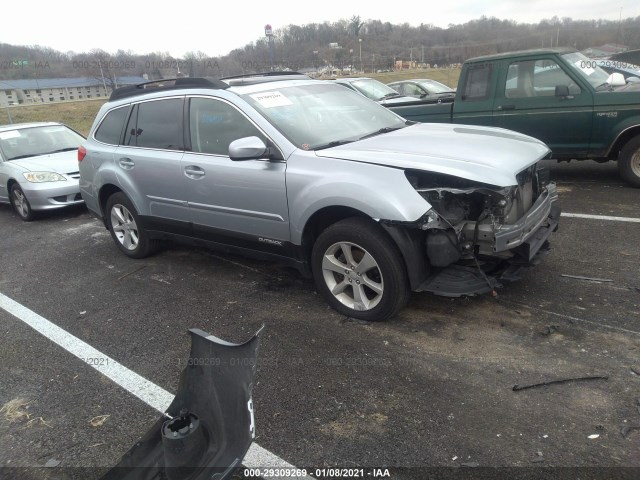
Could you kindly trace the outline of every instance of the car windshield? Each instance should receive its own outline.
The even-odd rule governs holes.
[[[432,94],[447,93],[452,93],[452,88],[439,82],[431,80],[425,80],[417,82],[420,85],[425,89]]]
[[[397,92],[392,88],[374,79],[361,79],[350,82],[352,86],[369,98],[378,101],[391,96],[399,96]]]
[[[75,150],[80,146],[84,139],[81,135],[63,125],[47,125],[47,126],[19,128],[0,132],[0,147],[5,157],[8,161],[66,151]]]
[[[609,74],[597,65],[596,61],[592,60],[579,52],[569,53],[561,55],[567,62],[570,65],[585,79],[595,88],[599,87],[606,84]]]
[[[242,97],[261,113],[266,119],[296,146],[305,150],[312,150],[324,148],[354,141],[363,137],[396,129],[406,126],[406,121],[387,109],[352,91],[331,83],[318,83],[288,87],[241,95]]]

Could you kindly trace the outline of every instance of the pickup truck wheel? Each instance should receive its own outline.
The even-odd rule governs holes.
[[[391,240],[380,227],[370,220],[362,218],[351,218],[337,222],[323,231],[314,244],[311,260],[314,279],[318,289],[330,305],[339,312],[350,317],[370,321],[380,321],[385,320],[397,313],[408,301],[410,293],[405,266],[400,254]]]
[[[623,179],[635,187],[640,188],[640,136],[636,136],[625,145],[621,151],[618,163],[619,172]]]
[[[155,251],[157,246],[157,242],[150,239],[147,233],[140,224],[136,210],[131,201],[121,191],[110,196],[107,201],[105,210],[107,226],[115,243],[119,250],[129,257],[137,259],[147,257]]]

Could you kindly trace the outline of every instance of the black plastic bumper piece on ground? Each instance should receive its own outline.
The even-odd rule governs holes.
[[[177,393],[165,416],[161,417],[142,439],[125,454],[119,463],[104,476],[102,480],[192,480],[209,479],[220,480],[230,478],[241,463],[252,442],[255,431],[252,399],[251,394],[256,369],[260,330],[247,343],[235,344],[224,341],[198,329],[191,329],[191,353],[181,377]]]

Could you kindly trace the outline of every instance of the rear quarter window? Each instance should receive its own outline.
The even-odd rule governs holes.
[[[467,74],[463,91],[462,100],[467,101],[472,101],[483,100],[489,98],[490,92],[490,83],[492,68],[492,64],[481,64],[470,66]]]
[[[178,98],[141,102],[133,111],[128,123],[125,144],[139,147],[172,150],[184,150],[183,131],[183,98]]]
[[[120,107],[107,113],[97,130],[94,136],[96,140],[106,144],[117,145],[120,143],[124,124],[128,111],[128,107]]]

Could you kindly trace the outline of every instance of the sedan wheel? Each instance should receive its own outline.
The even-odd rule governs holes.
[[[33,220],[34,216],[33,212],[27,199],[22,189],[18,184],[14,184],[11,189],[11,202],[15,211],[22,220],[27,222]]]

